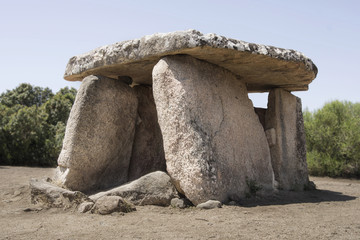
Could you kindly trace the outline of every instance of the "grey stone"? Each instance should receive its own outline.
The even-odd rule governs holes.
[[[62,149],[58,161],[58,166],[55,178],[56,182],[72,190],[77,190],[86,192],[118,185],[127,182],[131,154],[135,130],[136,115],[138,101],[133,89],[121,81],[100,76],[89,76],[84,79],[77,94],[74,104],[69,117]]]
[[[31,202],[34,204],[40,204],[47,207],[52,208],[62,208],[66,209],[78,206],[80,203],[91,200],[84,194],[78,191],[71,191],[57,186],[44,180],[32,179],[30,180],[31,198]]]
[[[203,34],[194,30],[188,30],[169,33],[161,33],[143,37],[138,39],[120,42],[110,45],[101,47],[87,53],[71,58],[67,65],[64,78],[71,81],[81,80],[85,77],[94,73],[105,76],[117,79],[118,76],[129,76],[133,79],[134,83],[143,84],[151,84],[151,77],[153,66],[163,57],[167,55],[186,54],[222,67],[232,72],[238,78],[247,83],[248,91],[267,91],[275,86],[280,87],[290,90],[307,90],[310,82],[316,77],[317,69],[311,60],[298,51],[251,43],[233,39],[214,34]]]
[[[178,208],[182,209],[192,206],[192,204],[188,199],[184,198],[173,198],[171,201],[171,206],[175,208]]]
[[[276,130],[273,128],[269,128],[271,129],[267,129],[265,132],[268,143],[270,147],[274,146],[276,143]]]
[[[222,207],[222,203],[219,201],[213,200],[209,200],[203,203],[198,204],[196,207],[196,208],[203,209],[209,209],[220,208]]]
[[[136,209],[134,205],[133,204],[118,196],[103,196],[96,201],[92,209],[91,210],[92,213],[97,213],[103,215],[110,214],[114,212],[123,212],[127,213],[129,212],[136,211]]]
[[[251,102],[248,98],[245,84],[237,79],[232,73],[218,66],[187,56],[166,56],[154,67],[153,76],[153,91],[160,125],[163,136],[167,170],[179,192],[183,194],[195,205],[210,199],[225,202],[229,199],[236,200],[244,197],[247,190],[246,178],[252,179],[262,186],[264,191],[272,191],[274,178],[271,164],[269,148],[264,131],[254,110]]]
[[[94,202],[85,202],[81,203],[78,207],[78,212],[81,213],[85,213],[91,210],[94,205]]]
[[[178,194],[175,188],[171,182],[170,177],[166,173],[159,171],[155,171],[157,172],[150,173],[140,178],[129,183],[113,189],[90,196],[90,198],[94,201],[104,196],[120,196],[137,205],[150,205],[169,206],[172,198],[177,197]]]
[[[275,178],[279,185],[279,188],[285,190],[302,190],[309,182],[307,169],[306,156],[305,135],[302,112],[301,100],[287,91],[280,89],[274,89],[269,92],[268,109],[266,115],[266,129],[275,129],[276,143],[271,145],[270,150]]]
[[[129,168],[128,181],[131,181],[139,178],[151,172],[158,171],[166,171],[166,164],[163,147],[163,143],[161,131],[158,122],[157,114],[152,92],[152,88],[149,86],[138,85],[133,88],[138,98],[138,115],[133,146],[131,159]]]

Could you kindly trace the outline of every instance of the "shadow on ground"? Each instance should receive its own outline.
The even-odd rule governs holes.
[[[291,191],[280,191],[273,196],[260,198],[254,197],[242,200],[239,203],[240,206],[245,207],[268,206],[271,205],[282,205],[302,203],[310,203],[333,202],[337,202],[350,201],[358,198],[354,196],[345,195],[341,193],[327,190],[312,190],[310,191],[299,192]]]

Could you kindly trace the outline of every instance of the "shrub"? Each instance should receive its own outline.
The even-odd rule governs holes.
[[[339,101],[335,101],[325,104],[323,108],[313,112],[304,111],[304,121],[307,145],[307,157],[308,167],[310,174],[320,176],[343,177],[360,177],[360,103],[343,102]]]

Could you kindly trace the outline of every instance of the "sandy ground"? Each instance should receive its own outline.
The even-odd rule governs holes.
[[[137,211],[123,215],[117,214],[103,216],[89,213],[83,214],[69,210],[65,211],[60,209],[44,209],[37,211],[30,202],[29,179],[33,177],[38,178],[51,177],[54,169],[15,167],[0,167],[0,239],[360,239],[360,181],[324,178],[311,178],[320,190],[303,192],[281,192],[276,196],[265,200],[253,199],[242,202],[240,206],[224,206],[220,209],[206,210],[199,210],[195,208],[190,208],[182,210],[169,207],[157,207],[153,206],[137,207]],[[25,210],[32,207],[32,211]]]

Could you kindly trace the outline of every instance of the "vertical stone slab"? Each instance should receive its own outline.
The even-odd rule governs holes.
[[[266,129],[275,129],[276,138],[275,143],[270,148],[272,161],[275,177],[279,184],[279,189],[290,190],[303,190],[304,186],[309,182],[307,169],[306,156],[305,136],[302,112],[301,99],[282,89],[274,89],[270,91],[268,99],[268,109],[266,113]]]
[[[272,190],[274,181],[269,148],[263,129],[248,97],[245,84],[237,79],[232,73],[218,66],[184,55],[163,57],[153,68],[153,90],[160,126],[163,136],[167,169],[178,190],[184,194],[196,205],[211,199],[224,202],[228,200],[237,200],[245,196],[250,190],[247,182],[255,183],[262,186],[262,190]]]
[[[129,166],[134,136],[138,101],[133,89],[121,81],[100,76],[88,76],[83,81],[77,94],[74,105],[71,111],[67,125],[62,150],[58,159],[58,166],[55,180],[69,189],[87,192],[93,190],[109,187],[127,182]]]
[[[151,87],[143,85],[138,85],[133,88],[138,98],[138,114],[135,134],[129,171],[129,176],[128,180],[131,181],[139,178],[149,173],[160,170],[161,171],[166,171],[166,165],[164,153],[162,136],[157,116],[156,108]]]

